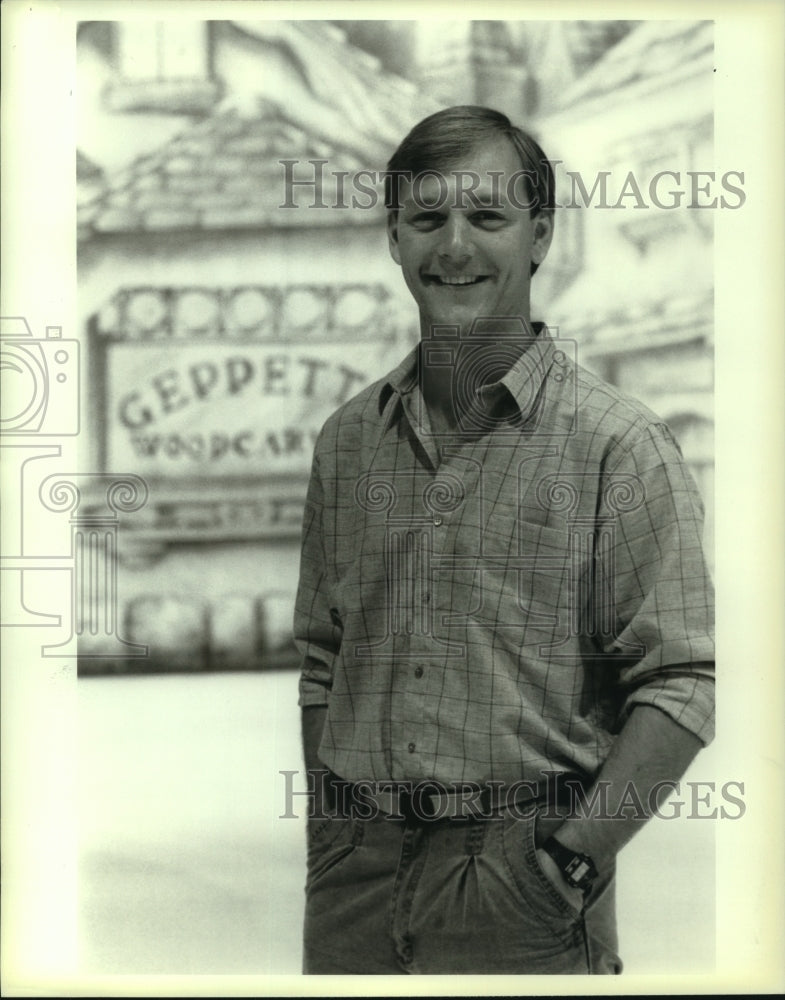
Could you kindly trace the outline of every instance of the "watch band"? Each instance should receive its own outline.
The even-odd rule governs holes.
[[[568,884],[585,892],[591,888],[594,879],[598,876],[598,872],[590,856],[566,847],[558,841],[555,837],[551,836],[542,844],[542,849],[546,851],[558,866]]]

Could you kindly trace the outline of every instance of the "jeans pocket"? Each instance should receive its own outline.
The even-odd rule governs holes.
[[[337,815],[331,815],[325,819],[308,821],[317,824],[307,833],[307,868],[306,891],[310,891],[316,880],[321,878],[333,869],[353,851],[358,840],[357,820]]]
[[[518,892],[528,907],[534,910],[555,930],[568,931],[580,922],[580,913],[562,896],[540,864],[535,841],[536,815],[524,818],[508,813],[504,818],[502,834],[502,844],[509,871]]]

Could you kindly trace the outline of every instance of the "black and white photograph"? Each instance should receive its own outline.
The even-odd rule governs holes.
[[[782,985],[782,712],[782,342],[782,91],[783,11],[774,3],[601,4],[79,3],[11,3],[4,8],[2,381],[3,995],[253,995],[778,992]]]

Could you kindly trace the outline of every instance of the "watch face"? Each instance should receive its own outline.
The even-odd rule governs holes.
[[[579,883],[590,874],[590,865],[584,860],[580,858],[575,858],[568,867],[568,873],[574,881]]]
[[[596,877],[597,872],[591,859],[587,855],[575,854],[564,869],[564,875],[569,884],[575,887],[583,889],[590,887],[592,880]]]
[[[545,850],[552,856],[561,869],[565,879],[571,886],[581,889],[586,889],[591,886],[592,881],[598,873],[592,860],[588,855],[571,851],[563,845],[555,838],[551,837],[544,846]]]

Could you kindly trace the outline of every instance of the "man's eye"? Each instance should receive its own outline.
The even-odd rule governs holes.
[[[418,230],[431,230],[436,228],[442,224],[443,218],[440,213],[419,213],[411,219],[411,225]]]
[[[497,212],[489,210],[475,212],[472,216],[472,220],[477,224],[487,226],[491,226],[501,224],[506,221],[503,215]]]

